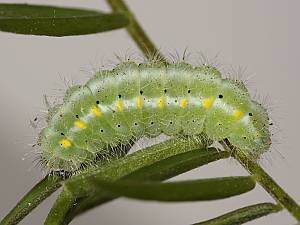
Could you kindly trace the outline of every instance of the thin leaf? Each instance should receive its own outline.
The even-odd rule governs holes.
[[[220,151],[214,148],[210,148],[208,149],[199,149],[175,155],[165,159],[144,167],[133,172],[120,179],[123,180],[139,180],[158,181],[162,181],[173,177],[193,169],[217,160],[229,157],[230,155],[228,152]],[[90,195],[89,199],[82,200],[82,204],[75,205],[80,211],[84,211],[92,206],[99,205],[115,198],[119,195],[113,195],[105,190],[101,191],[101,187],[98,187],[98,193]]]
[[[60,182],[63,178],[53,175],[48,175],[32,188],[18,203],[9,213],[0,223],[2,225],[11,225],[16,224],[20,221],[27,215],[46,198],[49,196],[61,186]]]
[[[93,185],[94,179],[106,180],[112,181],[117,180],[139,169],[175,155],[181,153],[188,152],[192,150],[205,148],[199,144],[196,140],[186,139],[175,139],[169,140],[159,144],[154,145],[128,155],[125,157],[115,160],[110,161],[104,165],[94,169],[93,168],[85,171],[77,175],[72,177],[65,182],[65,185],[71,192],[76,193],[77,196],[85,196],[95,191],[94,189],[95,185]]]
[[[112,182],[96,180],[94,182],[108,191],[126,197],[145,200],[168,201],[189,201],[212,200],[221,199],[241,194],[250,191],[255,187],[255,180],[250,176],[245,176],[243,177],[231,177],[215,178],[203,179],[188,181],[182,181],[163,183],[157,182],[126,180]]]
[[[21,34],[57,36],[82,35],[102,32],[125,27],[129,24],[129,20],[124,13],[112,13],[108,14],[92,10],[70,8],[66,8],[50,6],[19,4],[0,4],[0,30],[3,31]]]
[[[232,211],[223,215],[210,220],[198,223],[193,224],[195,225],[239,225],[258,218],[265,216],[269,214],[279,212],[277,211],[283,210],[281,206],[270,203],[259,203],[261,204],[257,204],[238,209],[234,211]]]
[[[129,180],[127,179],[141,180],[160,181],[171,178],[178,175],[214,161],[221,159],[227,158],[230,156],[230,152],[221,151],[215,148],[204,148],[202,149],[198,149],[183,153],[175,155],[165,159],[144,167],[126,176],[121,179]]]
[[[190,151],[172,156],[137,170],[120,179],[141,180],[153,180],[159,181],[167,179],[188,171],[198,167],[220,159],[226,158],[230,156],[230,152],[221,151],[214,148],[210,148],[208,149],[204,148]],[[106,191],[98,187],[98,193],[90,193],[90,196],[81,199],[76,201],[76,202],[66,217],[66,221],[70,221],[73,217],[93,207],[98,206],[119,197],[119,196]],[[157,150],[157,146],[152,146],[148,151],[152,148]],[[82,185],[87,185],[83,178]],[[165,152],[169,151],[166,147]],[[177,142],[172,141],[174,145]],[[145,157],[140,155],[141,159]],[[167,147],[166,143],[163,145]]]

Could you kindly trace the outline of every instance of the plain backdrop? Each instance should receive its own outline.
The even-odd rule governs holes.
[[[300,157],[299,146],[299,84],[300,34],[299,29],[300,13],[300,0],[198,0],[154,0],[150,1],[128,0],[128,4],[159,48],[165,53],[174,52],[181,54],[186,47],[192,53],[200,52],[212,58],[218,54],[218,60],[224,68],[246,68],[246,72],[239,76],[246,81],[251,93],[265,102],[276,125],[272,148],[260,162],[268,172],[294,199],[300,203],[299,161]],[[43,177],[43,172],[32,163],[34,156],[30,147],[38,132],[29,125],[29,121],[38,116],[39,120],[43,117],[46,108],[43,102],[43,94],[49,95],[51,100],[60,98],[68,84],[85,82],[91,75],[91,71],[114,60],[114,54],[122,56],[133,53],[140,53],[124,29],[111,32],[84,36],[57,38],[19,35],[0,32],[0,141],[1,145],[0,156],[0,219],[4,216],[31,187]],[[130,200],[123,198],[94,209],[74,220],[71,225],[87,224],[91,225],[102,224],[144,225],[188,224],[213,217],[242,206],[265,201],[273,201],[261,187],[257,186],[253,192],[221,201],[171,204]],[[176,179],[188,179],[218,176],[245,175],[246,171],[233,160],[222,160],[180,176]],[[40,0],[27,0],[32,3],[82,7],[110,11],[105,1],[95,0],[86,1],[80,0],[54,0],[50,1]],[[42,224],[52,203],[55,199],[57,193],[36,208],[21,224],[32,225]],[[285,211],[255,221],[248,224],[268,224],[281,225],[296,224],[295,220]],[[20,1],[1,0],[1,2],[24,2]]]

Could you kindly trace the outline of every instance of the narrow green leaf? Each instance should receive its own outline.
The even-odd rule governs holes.
[[[202,149],[198,149],[182,153],[175,155],[141,168],[127,175],[122,177],[121,179],[147,180],[158,181],[164,180],[170,178],[198,167],[220,159],[229,157],[231,153],[227,152],[218,150],[214,148],[210,148],[208,149],[204,148]],[[77,200],[74,206],[67,215],[66,221],[70,221],[73,217],[91,208],[105,203],[114,199],[118,197],[118,195],[108,192],[98,187],[97,193],[91,193],[88,197]],[[152,146],[148,151],[152,149],[157,151],[157,146]],[[83,185],[87,185],[83,177],[81,184]],[[164,144],[160,144],[160,146],[169,146],[167,142]],[[168,141],[174,145],[176,142],[172,141]],[[144,156],[140,155],[140,162]],[[168,148],[164,148],[167,153]],[[92,182],[87,184],[92,185]],[[154,154],[153,157],[157,157]],[[192,148],[191,142],[190,147]]]
[[[215,148],[205,148],[201,149],[198,149],[183,153],[175,155],[165,159],[144,167],[122,178],[126,180],[130,179],[139,180],[143,180],[160,181],[171,178],[175,176],[191,170],[219,159],[228,158],[230,155],[230,153],[225,151],[221,151]]]
[[[32,188],[18,203],[9,213],[0,223],[0,225],[11,225],[16,224],[20,221],[28,214],[46,198],[55,191],[61,186],[60,182],[63,178],[53,175],[48,175]]]
[[[173,177],[193,169],[217,160],[230,157],[230,153],[218,150],[214,148],[210,148],[208,149],[198,149],[183,153],[175,155],[152,164],[148,166],[143,167],[121,178],[121,180],[138,180],[157,181],[162,181]],[[81,210],[85,210],[92,206],[99,205],[115,198],[118,197],[116,194],[112,195],[112,194],[98,187],[97,193],[90,195],[88,199],[82,201],[82,203],[75,206]],[[83,184],[86,182],[82,182]],[[101,194],[98,193],[102,192]]]
[[[66,8],[50,6],[19,4],[0,4],[0,30],[3,31],[21,34],[56,36],[82,35],[102,32],[125,27],[129,24],[129,20],[124,13],[112,13],[108,14],[92,10],[70,8]]]
[[[269,214],[279,212],[277,211],[283,210],[281,206],[270,203],[259,203],[261,204],[257,204],[241,208],[230,212],[215,218],[202,222],[193,224],[196,225],[239,225],[258,218],[265,216]]]
[[[79,196],[81,195],[86,196],[86,194],[91,194],[94,190],[95,185],[93,183],[95,178],[102,180],[106,180],[112,181],[117,180],[139,169],[175,155],[181,153],[188,152],[192,150],[199,149],[199,150],[203,148],[196,140],[186,139],[172,139],[174,140],[169,140],[162,143],[151,146],[144,149],[125,156],[125,157],[115,160],[113,160],[95,169],[89,169],[77,175],[72,177],[65,182],[66,187],[72,192]]]
[[[184,181],[170,182],[166,183],[145,181],[123,180],[112,182],[96,180],[94,182],[108,191],[126,197],[145,200],[168,201],[189,201],[212,200],[221,199],[241,194],[252,190],[255,186],[255,180],[250,176],[243,177],[229,177],[215,178],[203,179],[188,181]]]

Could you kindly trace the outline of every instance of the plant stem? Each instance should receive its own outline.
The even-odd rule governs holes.
[[[16,224],[19,222],[27,215],[46,198],[49,196],[61,186],[60,182],[62,178],[55,175],[48,175],[43,179],[30,190],[18,203],[9,213],[0,223],[2,225],[11,225]]]
[[[234,148],[227,140],[221,144],[225,147],[224,148],[233,153],[233,157],[251,174],[253,175],[256,180],[273,198],[277,202],[288,210],[294,217],[300,223],[300,206],[281,188],[263,169],[251,156],[240,150]]]
[[[72,207],[76,201],[73,195],[70,191],[69,192],[65,186],[62,192],[61,192],[53,206],[50,211],[44,224],[47,225],[51,225],[66,224],[64,214],[65,216]]]
[[[150,59],[156,58],[165,63],[167,63],[166,59],[165,58],[160,52],[155,45],[151,40],[139,23],[136,19],[133,13],[128,7],[123,0],[107,0],[108,3],[114,12],[125,12],[127,13],[129,17],[130,23],[127,27],[127,30],[140,49],[147,58]]]
[[[251,159],[241,152],[239,151],[238,151],[234,153],[234,157],[243,165],[243,167],[249,171],[249,173],[255,175],[255,178],[268,193],[279,203],[283,206],[296,218],[299,223],[300,221],[300,208],[298,204],[276,183],[260,166],[257,162],[252,159]]]

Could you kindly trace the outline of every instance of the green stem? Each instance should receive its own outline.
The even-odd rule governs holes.
[[[66,224],[65,221],[65,216],[68,212],[70,208],[71,209],[76,201],[72,193],[68,191],[66,187],[65,186],[63,190],[60,194],[50,211],[44,224],[47,225],[53,225]]]
[[[123,0],[107,0],[108,3],[114,12],[125,12],[129,15],[130,25],[127,26],[127,30],[128,32],[136,43],[145,56],[149,59],[157,58],[161,61],[167,63],[166,59],[165,58],[156,47],[154,43],[153,43],[139,23],[136,19],[133,13],[128,7]]]
[[[68,224],[77,216],[97,206],[101,206],[101,205],[114,200],[115,199],[119,197],[119,196],[113,194],[108,192],[103,189],[103,192],[93,196],[84,198],[78,199],[74,202],[74,205],[64,217],[65,221],[64,219],[65,224],[64,225]]]
[[[60,182],[62,178],[55,175],[48,175],[32,188],[18,203],[9,213],[0,223],[2,225],[13,225],[18,223],[46,198],[49,196],[61,186]]]
[[[296,218],[299,223],[300,221],[300,208],[298,204],[276,183],[260,166],[257,162],[252,159],[251,159],[241,152],[237,151],[234,155],[234,156],[243,166],[243,167],[249,171],[249,173],[255,175],[255,177],[258,183],[260,183],[263,188],[278,202],[283,206]]]
[[[296,218],[299,223],[300,221],[300,208],[298,204],[275,182],[251,156],[242,151],[231,146],[229,142],[225,141],[226,142],[221,144],[223,144],[224,148],[233,153],[233,157],[238,160],[243,167],[251,174],[253,175],[258,183],[280,204],[284,207]]]

